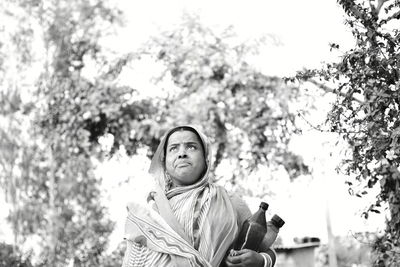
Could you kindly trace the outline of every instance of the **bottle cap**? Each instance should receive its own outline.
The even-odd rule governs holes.
[[[261,202],[259,207],[263,209],[265,212],[268,208],[269,206],[270,205],[265,202]]]
[[[281,219],[278,215],[275,214],[271,219],[271,221],[277,228],[281,228],[285,223],[285,221]]]

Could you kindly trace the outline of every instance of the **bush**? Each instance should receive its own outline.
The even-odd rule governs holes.
[[[4,243],[0,243],[0,267],[33,267],[33,266],[30,261],[30,254],[26,255],[20,252],[19,248],[14,248],[12,245]]]
[[[338,266],[343,267],[351,267],[355,266],[360,267],[367,267],[372,266],[374,255],[373,257],[372,248],[373,240],[376,236],[374,234],[366,233],[358,233],[353,236],[335,237],[335,243],[336,255]],[[316,254],[316,266],[321,267],[329,267],[328,246],[326,245],[321,245]]]
[[[104,267],[118,267],[122,266],[122,263],[124,255],[126,249],[126,245],[125,240],[118,245],[118,247],[110,254],[112,255],[107,255],[103,258],[102,265]]]

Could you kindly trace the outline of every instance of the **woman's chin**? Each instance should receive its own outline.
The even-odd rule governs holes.
[[[189,186],[195,183],[196,181],[197,180],[191,181],[190,181],[182,179],[176,179],[174,183],[175,187]]]

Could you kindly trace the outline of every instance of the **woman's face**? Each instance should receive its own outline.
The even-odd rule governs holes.
[[[166,169],[172,180],[174,186],[182,186],[194,184],[199,179],[206,167],[203,148],[200,142],[201,142],[195,133],[187,130],[180,130],[171,134],[167,142],[165,162]]]

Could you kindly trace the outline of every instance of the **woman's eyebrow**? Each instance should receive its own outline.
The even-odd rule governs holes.
[[[182,144],[187,145],[191,145],[195,144],[196,145],[200,145],[199,142],[195,141],[187,141],[189,142],[175,143],[169,144],[168,147],[175,146]]]
[[[171,143],[173,144],[168,144],[168,147],[177,146],[180,144],[178,143]]]
[[[190,141],[183,144],[190,145],[201,145],[196,141]]]

